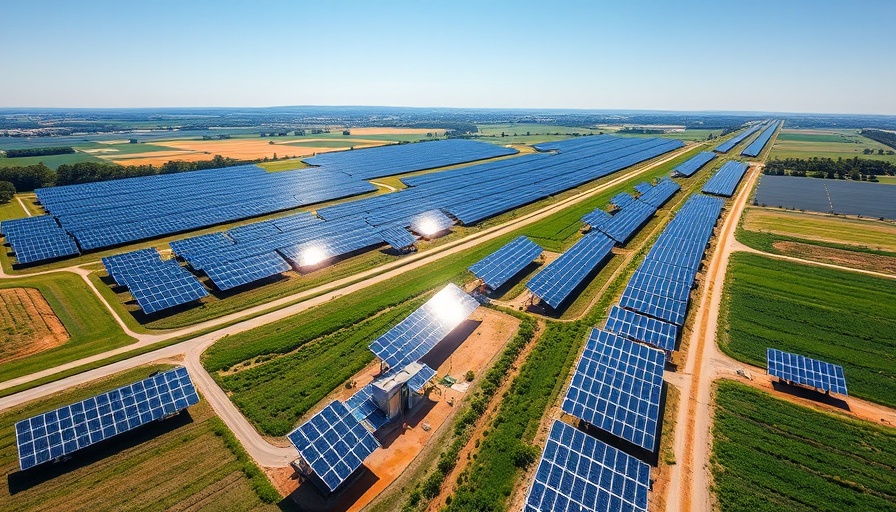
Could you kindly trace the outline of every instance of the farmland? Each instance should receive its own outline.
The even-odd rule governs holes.
[[[142,367],[55,395],[51,398],[4,411],[0,418],[0,468],[9,486],[0,496],[0,509],[21,511],[57,509],[101,511],[182,509],[199,508],[206,510],[278,510],[275,506],[264,503],[279,501],[279,496],[252,462],[208,404],[202,401],[178,416],[160,423],[155,423],[121,436],[116,441],[103,443],[81,451],[75,459],[57,466],[42,467],[26,473],[19,473],[13,424],[14,422],[143,378],[163,366]]]
[[[766,366],[766,348],[770,347],[807,356],[842,365],[848,383],[850,394],[890,406],[896,405],[896,373],[892,358],[896,350],[896,304],[892,299],[896,284],[893,280],[860,275],[851,272],[797,264],[757,255],[740,253],[732,256],[726,283],[718,334],[722,350],[733,357],[760,367]]]
[[[896,163],[896,155],[886,154],[891,148],[860,135],[857,130],[798,130],[784,129],[779,134],[769,155],[770,159],[825,157],[835,159],[841,158],[845,159],[855,157],[877,159]],[[865,154],[864,149],[872,150],[871,154]],[[879,154],[879,150],[883,150],[884,154]]]
[[[63,344],[30,356],[0,364],[0,380],[7,380],[48,368],[76,359],[133,343],[134,339],[126,335],[106,311],[100,302],[78,275],[66,274],[46,275],[0,281],[0,289],[21,288],[32,288],[39,290],[68,333],[70,338]]]
[[[748,208],[745,213],[743,224],[744,229],[751,231],[764,232],[807,240],[849,245],[861,248],[890,252],[896,252],[896,225],[869,219],[853,219],[816,215],[793,211],[753,208]]]
[[[713,431],[712,471],[714,476],[714,489],[722,511],[871,511],[892,510],[896,504],[896,482],[892,477],[896,469],[896,430],[804,408],[773,397],[767,393],[738,383],[722,380],[715,387],[716,410]]]

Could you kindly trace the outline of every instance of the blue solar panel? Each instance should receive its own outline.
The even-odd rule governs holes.
[[[665,358],[663,352],[600,329],[593,329],[583,353],[578,362],[570,387],[562,403],[562,410],[620,438],[651,451],[655,450]]]
[[[678,326],[643,315],[636,312],[623,309],[617,306],[613,306],[607,319],[604,329],[634,340],[640,341],[671,352],[675,349],[678,332]]]
[[[656,208],[660,208],[664,204],[676,193],[680,190],[680,185],[670,179],[666,178],[658,181],[656,185],[652,186],[641,191],[641,195],[636,199],[640,202],[646,203]]]
[[[768,124],[766,129],[746,148],[741,153],[741,155],[752,157],[758,156],[778,128],[780,124],[778,121],[773,121]]]
[[[245,259],[229,261],[219,261],[205,265],[203,269],[219,290],[227,290],[286,272],[292,268],[277,254],[272,252]]]
[[[624,208],[635,201],[634,197],[627,193],[623,192],[616,195],[612,198],[610,202],[614,205],[620,208]]]
[[[16,423],[15,427],[20,466],[22,470],[65,456],[116,435],[176,413],[200,401],[186,368],[180,367],[55,410]]]
[[[622,245],[629,240],[639,228],[651,218],[656,211],[656,207],[650,205],[637,200],[633,200],[600,226],[591,226]]]
[[[128,289],[137,302],[142,311],[147,314],[151,314],[166,309],[196,301],[208,295],[207,291],[193,275],[186,275],[160,282],[136,279],[129,284]]]
[[[408,380],[407,384],[409,389],[414,392],[420,392],[436,375],[436,371],[423,363],[418,371]]]
[[[650,469],[649,465],[562,422],[555,419],[526,497],[525,512],[585,511],[594,512],[646,512],[648,508],[648,494],[650,483]]]
[[[704,151],[695,156],[683,163],[673,169],[673,174],[688,177],[692,176],[700,169],[716,157],[716,154],[712,152],[706,152]]]
[[[718,145],[714,150],[715,151],[721,153],[726,153],[751,135],[761,129],[763,125],[761,124],[754,124],[744,132]]]
[[[3,221],[2,226],[3,234],[15,254],[17,264],[28,264],[80,254],[78,246],[69,234],[60,227],[52,216],[43,215],[7,221]]]
[[[776,349],[767,348],[768,374],[788,381],[826,391],[832,391],[839,394],[848,395],[842,366],[837,365],[795,354],[780,351]]]
[[[747,164],[736,161],[728,161],[716,172],[704,186],[702,190],[702,193],[731,197],[744,175],[747,169]]]
[[[412,234],[402,227],[398,226],[388,226],[380,229],[378,232],[379,237],[385,242],[394,248],[400,250],[413,245],[416,243],[416,238]]]
[[[586,235],[556,260],[544,268],[529,281],[527,287],[531,292],[553,308],[558,309],[569,297],[572,293],[610,254],[614,244],[613,240],[598,232],[592,232]]]
[[[599,208],[598,208],[582,217],[582,221],[593,229],[599,229],[606,228],[607,225],[612,222],[612,215],[605,211]]]
[[[197,300],[209,294],[194,275],[182,267],[173,259],[163,261],[155,248],[149,248],[115,255],[103,258],[102,261],[109,275],[121,286],[126,286],[144,313],[149,314]]]
[[[372,391],[374,384],[370,383],[360,389],[347,400],[345,404],[350,410],[352,415],[360,422],[369,425],[369,428],[375,431],[387,423],[389,419],[376,405],[372,398]]]
[[[683,325],[686,317],[687,305],[687,301],[679,301],[664,295],[657,294],[642,290],[629,285],[624,291],[619,303],[621,307],[639,312],[679,326]]]
[[[469,270],[484,282],[492,290],[498,289],[521,271],[543,252],[542,248],[524,236],[520,236],[470,267]]]
[[[418,360],[431,350],[455,328],[465,321],[480,304],[454,284],[449,284],[430,299],[422,306],[370,345],[370,349],[391,368],[401,368],[410,363]]]
[[[380,445],[374,436],[354,417],[346,406],[337,400],[333,402],[287,436],[302,458],[325,484],[331,492],[336,490],[344,481],[362,465],[364,460]]]

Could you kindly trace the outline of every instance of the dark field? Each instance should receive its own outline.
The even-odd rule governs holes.
[[[875,183],[785,176],[763,175],[760,179],[755,198],[757,204],[772,207],[778,207],[848,215],[857,215],[880,218],[896,219],[896,187]]]

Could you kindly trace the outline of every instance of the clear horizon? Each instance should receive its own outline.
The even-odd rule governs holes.
[[[891,25],[896,16],[896,2],[876,1],[853,4],[832,1],[754,2],[747,6],[708,2],[615,4],[599,2],[568,2],[547,6],[532,2],[454,2],[446,5],[409,2],[300,4],[278,1],[247,4],[201,0],[184,4],[167,1],[139,4],[105,1],[82,4],[39,1],[6,3],[7,26],[0,37],[7,54],[4,83],[0,88],[0,108],[263,108],[277,106],[376,106],[440,108],[703,111],[896,115],[896,99],[890,90],[896,81],[896,68],[886,64],[896,41]]]

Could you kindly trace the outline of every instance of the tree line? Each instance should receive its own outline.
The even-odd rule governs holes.
[[[59,185],[79,184],[125,178],[177,173],[249,164],[254,162],[215,155],[211,160],[191,162],[179,161],[170,161],[159,166],[149,165],[131,165],[127,166],[104,162],[81,162],[73,164],[62,164],[55,171],[42,163],[26,166],[0,167],[0,181],[10,182],[18,192],[30,192],[37,188]]]
[[[837,159],[813,157],[809,159],[790,158],[782,159],[775,159],[766,163],[763,174],[772,175],[779,175],[804,176],[832,179],[845,179],[877,181],[876,176],[887,175],[891,176],[896,175],[896,165],[882,160],[853,158],[849,159],[838,158]]]
[[[11,158],[42,156],[69,154],[75,153],[75,150],[71,147],[43,147],[41,148],[34,148],[12,149],[6,150],[6,157]]]
[[[861,135],[876,141],[892,148],[896,149],[896,133],[874,129],[862,129],[860,132]]]

